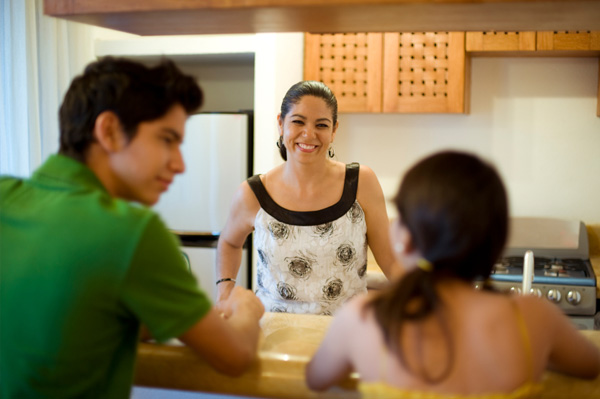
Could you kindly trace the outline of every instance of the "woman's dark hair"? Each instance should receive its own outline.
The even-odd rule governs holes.
[[[323,99],[332,112],[333,125],[337,124],[337,116],[338,110],[337,99],[329,87],[322,82],[316,81],[301,81],[291,86],[288,90],[282,101],[280,113],[282,120],[289,113],[292,106],[296,104],[305,96],[313,96]],[[280,137],[278,144],[281,157],[285,160],[287,160],[287,151]]]
[[[407,172],[394,199],[402,223],[410,232],[413,245],[432,266],[430,272],[419,268],[413,269],[366,305],[373,309],[377,321],[382,328],[386,343],[393,352],[397,353],[402,363],[406,366],[399,338],[404,322],[421,320],[435,313],[440,305],[440,300],[436,292],[436,284],[446,279],[458,279],[471,283],[476,277],[487,279],[506,242],[508,227],[508,208],[506,192],[501,179],[494,168],[474,155],[460,152],[448,151],[435,154],[420,161]],[[445,331],[451,355],[453,348],[447,323],[440,316],[441,326]],[[440,381],[449,374],[452,364],[452,358],[445,373],[437,378],[421,375],[431,382]]]
[[[136,62],[121,58],[105,57],[88,65],[83,74],[73,80],[65,96],[59,112],[60,130],[60,144],[59,153],[83,161],[87,149],[94,140],[93,131],[95,122],[99,114],[105,111],[112,111],[117,115],[129,140],[134,137],[141,122],[154,120],[163,116],[176,104],[180,104],[189,116],[201,106],[203,99],[202,91],[193,77],[183,74],[171,60],[163,59],[159,65],[150,68]]]

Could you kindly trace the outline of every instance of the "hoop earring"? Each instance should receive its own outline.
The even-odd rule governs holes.
[[[330,158],[333,158],[335,156],[335,152],[333,148],[333,146],[330,146],[328,150],[328,154]]]
[[[279,136],[279,138],[276,142],[276,146],[280,149],[283,144],[282,136]]]

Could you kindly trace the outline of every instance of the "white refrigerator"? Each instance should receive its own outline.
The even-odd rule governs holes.
[[[159,213],[169,229],[179,236],[182,246],[182,252],[189,262],[191,271],[195,276],[201,288],[214,300],[216,293],[216,247],[220,232],[225,224],[233,196],[240,183],[252,174],[253,112],[223,113],[202,113],[191,115],[187,122],[184,141],[182,145],[182,152],[186,166],[185,172],[177,176],[168,191],[162,195],[154,210]],[[250,275],[251,261],[251,240],[248,238],[243,252],[242,261],[237,278],[237,284],[247,288],[251,287]]]

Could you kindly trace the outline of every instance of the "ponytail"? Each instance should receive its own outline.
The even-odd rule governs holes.
[[[440,323],[447,341],[450,355],[449,362],[443,373],[435,378],[431,376],[421,367],[420,376],[429,383],[435,383],[443,380],[449,375],[453,362],[453,347],[448,324],[440,312],[435,312],[441,305],[441,301],[435,289],[438,278],[433,272],[419,267],[409,272],[400,279],[391,285],[366,304],[367,309],[373,309],[375,319],[381,328],[383,333],[385,343],[391,352],[397,355],[403,367],[411,373],[415,372],[407,363],[401,346],[403,329],[406,322],[419,322],[431,315],[435,314],[440,316]]]

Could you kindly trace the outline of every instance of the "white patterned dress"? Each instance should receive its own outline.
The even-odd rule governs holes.
[[[255,220],[254,245],[258,252],[257,269],[257,295],[264,304],[266,311],[331,315],[343,303],[355,295],[366,293],[367,242],[364,212],[356,199],[358,181],[359,163],[347,164],[342,198],[335,204],[322,210],[305,212],[291,211],[281,207],[269,196],[258,175],[249,178],[248,182],[261,206]]]

